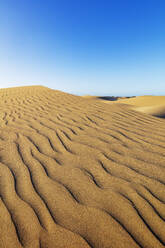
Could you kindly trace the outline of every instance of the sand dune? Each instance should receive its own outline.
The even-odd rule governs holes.
[[[134,109],[138,111],[152,115],[158,117],[164,118],[165,116],[165,96],[139,96],[141,97],[137,97],[128,99],[121,99],[116,102],[119,103],[124,103],[129,105],[133,107],[131,108]]]
[[[141,247],[150,248],[165,248],[165,120],[135,111],[126,104],[106,104],[96,99],[91,100],[38,86],[6,89],[0,89],[0,248],[17,248],[21,247],[32,248],[137,248]]]

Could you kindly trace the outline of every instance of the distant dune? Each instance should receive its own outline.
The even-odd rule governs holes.
[[[81,97],[92,100],[100,100],[111,101],[115,101],[123,99],[123,100],[128,99],[135,97],[135,96],[130,97],[126,97],[114,96],[97,96],[85,95]]]
[[[6,89],[0,89],[0,248],[87,248],[165,248],[165,120],[141,112],[145,112],[155,115],[164,115],[165,97],[139,97],[114,101],[116,104],[108,104],[96,98],[81,97],[65,93],[40,86],[31,86]]]
[[[165,96],[151,96],[153,95],[142,96],[134,97],[136,96],[130,97],[122,97],[116,96],[118,97],[112,96],[93,96],[87,95],[82,97],[92,100],[100,100],[105,103],[117,103],[130,105],[131,108],[135,110],[158,117],[163,118],[165,118]]]
[[[132,108],[138,111],[142,112],[155,116],[163,118],[165,117],[165,96],[139,96],[139,97],[127,99],[121,99],[117,102],[122,103],[128,104],[134,107]]]

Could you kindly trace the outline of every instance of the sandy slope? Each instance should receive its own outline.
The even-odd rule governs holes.
[[[0,247],[7,248],[17,248],[21,247],[34,248],[126,248],[144,247],[149,248],[165,248],[165,120],[150,116],[133,110],[124,104],[106,104],[96,100],[92,101],[81,97],[71,95],[43,87],[36,86],[0,90]]]
[[[121,99],[116,102],[119,103],[123,103],[128,104],[132,106],[132,109],[155,116],[160,117],[165,117],[165,96],[141,96],[137,97],[128,99]]]

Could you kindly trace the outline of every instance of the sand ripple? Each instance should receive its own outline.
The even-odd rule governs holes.
[[[0,248],[17,248],[21,247],[32,248],[132,248],[138,247],[153,248],[165,248],[165,121],[133,110],[123,104],[111,105],[98,101],[71,95],[39,86],[25,87],[0,90],[0,236]]]

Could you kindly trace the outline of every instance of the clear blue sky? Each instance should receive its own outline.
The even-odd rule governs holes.
[[[86,0],[0,0],[0,87],[12,87],[22,85],[44,85],[48,87],[76,94],[111,95],[132,95],[155,94],[165,94],[165,0]]]

